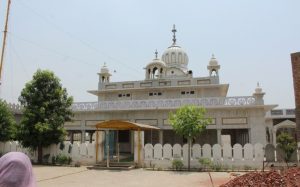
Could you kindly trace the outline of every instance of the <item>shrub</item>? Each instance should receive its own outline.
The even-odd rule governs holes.
[[[289,134],[284,132],[283,132],[277,137],[277,141],[279,148],[281,148],[283,150],[284,154],[284,159],[288,168],[288,162],[289,162],[291,158],[293,153],[295,152],[297,148],[297,144],[293,137]]]
[[[211,167],[214,171],[221,171],[222,167],[223,166],[219,163],[215,163],[217,164],[212,164]]]
[[[172,161],[172,168],[176,170],[177,172],[177,170],[181,170],[183,167],[183,162],[180,160],[176,160],[178,159]]]
[[[244,170],[251,170],[253,168],[251,166],[245,165],[244,168]]]
[[[55,159],[55,163],[62,165],[66,164],[70,164],[72,162],[72,158],[68,156],[60,154],[58,155],[57,155]]]
[[[212,163],[210,159],[206,158],[200,158],[199,161],[200,165],[201,163],[202,168],[207,169],[211,167],[212,165]]]

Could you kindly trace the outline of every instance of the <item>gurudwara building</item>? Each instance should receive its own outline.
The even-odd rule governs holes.
[[[242,145],[249,143],[253,144],[258,143],[266,144],[272,137],[268,137],[267,129],[268,125],[272,126],[272,123],[268,124],[265,118],[267,112],[276,107],[276,105],[265,105],[264,100],[265,94],[259,86],[248,96],[227,96],[229,84],[220,82],[219,72],[222,69],[214,54],[207,64],[203,64],[202,68],[207,68],[207,77],[193,77],[193,70],[188,69],[189,59],[188,55],[176,40],[176,30],[174,25],[172,32],[173,32],[173,37],[171,45],[163,52],[161,58],[155,51],[155,58],[145,65],[145,80],[135,81],[111,82],[111,74],[105,63],[98,74],[99,78],[98,88],[87,92],[97,97],[97,102],[86,102],[74,103],[72,107],[75,113],[74,120],[65,124],[65,126],[69,133],[72,142],[74,133],[82,134],[81,139],[83,142],[95,139],[95,125],[105,121],[111,120],[126,121],[154,126],[160,129],[144,131],[143,142],[155,144],[158,143],[164,144],[168,143],[172,145],[176,143],[182,144],[187,143],[185,139],[174,132],[168,121],[169,113],[185,105],[193,105],[206,107],[208,117],[212,118],[212,123],[208,126],[206,131],[193,141],[202,145],[207,142],[212,145],[217,143],[222,144],[226,142],[232,144],[238,143]],[[132,152],[134,139],[133,133],[128,130],[114,131],[111,138],[116,139],[120,144],[120,152]]]

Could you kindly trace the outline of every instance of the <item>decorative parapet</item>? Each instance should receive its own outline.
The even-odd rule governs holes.
[[[186,105],[192,105],[208,107],[234,106],[248,106],[255,105],[255,98],[251,96],[246,96],[244,97],[229,97],[223,98],[225,97],[207,98],[194,98],[172,99],[168,99],[146,100],[135,100],[113,101],[89,102],[84,102],[74,103],[72,106],[73,111],[100,111],[123,110],[139,110],[146,109],[174,109]]]
[[[23,107],[19,104],[17,104],[7,103],[8,108],[15,114],[21,114],[22,112]]]

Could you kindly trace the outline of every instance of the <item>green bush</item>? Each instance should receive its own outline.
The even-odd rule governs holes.
[[[211,167],[214,171],[221,171],[222,167],[223,166],[219,163],[215,163],[217,164],[212,164]]]
[[[181,170],[183,167],[184,166],[182,161],[180,160],[176,160],[178,159],[172,161],[172,168],[176,170],[177,172],[177,170]]]
[[[200,165],[201,163],[202,168],[207,169],[211,167],[212,166],[212,162],[211,159],[207,158],[200,158],[199,161]]]
[[[55,163],[62,165],[69,164],[72,162],[72,158],[68,156],[60,154],[56,156],[55,159]],[[53,157],[52,160],[53,162]]]

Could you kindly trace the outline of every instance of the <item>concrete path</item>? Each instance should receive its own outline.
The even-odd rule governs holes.
[[[39,166],[34,166],[34,171],[37,181],[38,187],[108,187],[151,187],[156,186],[169,187],[208,187],[212,186],[210,180],[208,173],[204,172],[180,172],[158,171],[147,171],[142,169],[138,169],[127,171],[119,171],[97,170],[88,170],[84,167],[77,168],[73,167],[61,167]],[[226,172],[215,172],[211,173],[215,187],[225,183],[230,180],[231,174]]]

